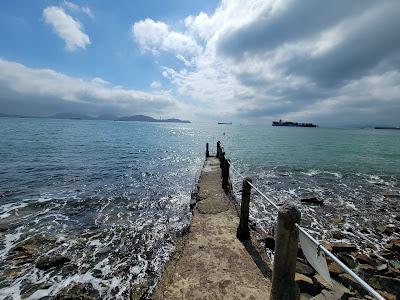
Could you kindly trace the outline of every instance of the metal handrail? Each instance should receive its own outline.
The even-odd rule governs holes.
[[[378,292],[369,285],[361,278],[348,267],[338,258],[314,238],[302,227],[298,224],[296,224],[296,228],[304,234],[315,244],[317,248],[325,253],[356,281],[365,289],[367,290],[369,294],[379,300],[385,300],[385,298],[381,296]],[[250,181],[246,180],[251,187],[253,188],[266,200],[276,209],[278,210],[279,206],[275,203]],[[230,168],[245,181],[246,177],[241,174],[233,165],[229,160]]]

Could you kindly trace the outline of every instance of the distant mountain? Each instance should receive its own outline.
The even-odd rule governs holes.
[[[174,118],[170,118],[170,119],[161,120],[157,120],[157,122],[173,123],[191,123],[191,121],[187,120],[182,120]]]
[[[161,119],[159,120],[148,116],[142,115],[133,115],[135,116],[122,117],[117,120],[122,121],[132,121],[149,122],[168,123],[191,123],[190,121],[186,120],[182,120],[174,118],[168,119]]]
[[[101,120],[118,120],[118,117],[112,114],[101,114],[103,115],[98,115],[100,116],[96,117],[96,119]]]
[[[84,114],[80,113],[62,112],[64,113],[58,113],[50,116],[47,118],[58,119],[78,119],[87,120],[94,119],[94,118]]]
[[[114,115],[110,114],[103,114],[96,117],[89,116],[81,113],[63,112],[59,113],[46,117],[52,119],[64,119],[87,120],[106,120],[129,121],[149,122],[162,123],[192,123],[187,120],[181,120],[176,118],[164,119],[157,119],[144,115],[136,115],[124,117],[118,117]],[[9,114],[0,113],[0,117],[5,117],[28,118],[32,118],[32,116],[8,115]]]
[[[4,117],[15,118],[31,118],[31,116],[26,116],[16,115],[12,115],[1,113],[0,112],[0,117]]]
[[[133,121],[150,122],[157,122],[157,120],[151,117],[143,115],[134,115],[132,116],[122,117],[117,120],[122,121]]]

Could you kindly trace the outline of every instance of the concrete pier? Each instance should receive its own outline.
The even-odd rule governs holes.
[[[153,297],[155,299],[270,299],[271,279],[266,270],[266,266],[252,245],[251,240],[241,242],[236,236],[239,219],[235,206],[222,187],[220,160],[215,157],[207,157],[201,173],[198,185],[199,190],[196,204],[193,210],[193,218],[190,233],[177,243],[177,248],[168,264],[164,273],[160,280]]]

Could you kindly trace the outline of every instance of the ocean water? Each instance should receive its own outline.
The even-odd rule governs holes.
[[[210,142],[210,152],[214,153],[217,140],[221,141],[234,167],[244,175],[252,177],[254,183],[278,204],[288,201],[296,203],[302,211],[304,225],[318,238],[326,240],[349,240],[364,249],[379,250],[389,237],[375,231],[381,225],[400,225],[396,218],[399,214],[400,188],[400,132],[387,130],[304,128],[279,128],[268,126],[196,124],[165,124],[129,122],[35,119],[0,118],[0,275],[0,299],[39,299],[61,293],[73,283],[83,283],[104,299],[128,299],[133,286],[149,285],[149,295],[173,249],[174,241],[186,231],[190,222],[189,202],[190,196],[204,159],[205,143]],[[251,226],[258,231],[271,232],[276,214],[264,199],[254,194],[251,206]],[[36,268],[37,258],[56,254],[69,258],[70,262],[61,267],[44,270]],[[306,195],[312,195],[325,201],[323,206],[312,206],[301,204],[300,199]],[[241,185],[241,178],[232,172],[233,189],[239,196]]]

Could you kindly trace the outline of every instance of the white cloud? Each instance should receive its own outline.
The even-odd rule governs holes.
[[[151,19],[147,19],[137,22],[132,25],[132,33],[135,39],[138,43],[143,52],[147,52],[148,51],[157,54],[161,51],[170,52],[174,54],[179,59],[183,61],[187,64],[193,63],[192,58],[199,55],[202,51],[202,47],[198,45],[195,39],[188,35],[176,31],[170,30],[168,25],[162,22],[156,22]]]
[[[93,20],[94,20],[95,16],[94,18],[94,15],[89,7],[85,6],[87,7],[81,7],[82,12],[85,14]]]
[[[157,89],[161,88],[162,85],[161,82],[157,81],[153,81],[150,86],[152,89]]]
[[[55,33],[62,39],[63,39],[66,45],[66,49],[69,51],[74,51],[78,48],[84,48],[91,43],[88,35],[83,31],[83,27],[80,22],[76,20],[71,16],[66,13],[61,7],[51,6],[53,7],[48,7],[43,10],[43,16],[46,23],[52,26]]]
[[[176,115],[176,113],[182,113],[182,105],[170,93],[163,91],[150,93],[137,90],[125,89],[120,86],[116,86],[100,78],[94,78],[90,80],[86,80],[74,77],[68,76],[50,69],[36,69],[30,68],[18,63],[5,60],[0,60],[0,111],[6,101],[12,100],[7,106],[13,105],[17,107],[22,107],[29,111],[44,105],[43,113],[57,113],[57,107],[62,107],[70,110],[85,109],[84,113],[92,114],[97,113],[111,112],[122,115],[135,114],[139,113],[146,114],[157,114],[162,113],[166,115]]]
[[[85,6],[80,6],[76,4],[69,1],[64,1],[62,4],[64,7],[70,11],[75,12],[81,12],[86,15],[93,20],[95,19],[94,15],[89,7]]]
[[[148,19],[134,23],[133,29],[134,35],[141,49],[158,54],[164,51],[170,51],[185,64],[180,67],[165,65],[161,71],[163,76],[170,81],[179,97],[193,99],[201,108],[198,112],[202,114],[208,111],[208,118],[224,116],[252,120],[256,119],[269,121],[274,118],[295,118],[299,121],[311,121],[341,125],[374,122],[396,123],[400,112],[399,88],[400,84],[400,42],[394,29],[400,26],[400,20],[396,14],[400,7],[397,1],[378,2],[367,0],[349,5],[347,1],[329,2],[311,0],[306,3],[289,0],[251,0],[247,1],[233,0],[223,0],[211,15],[201,12],[197,15],[188,16],[177,23],[186,26],[179,31],[162,22]],[[177,43],[173,42],[174,48],[163,43],[171,32],[194,42],[203,50],[180,56],[183,51],[177,51]],[[360,89],[368,90],[360,95]]]

